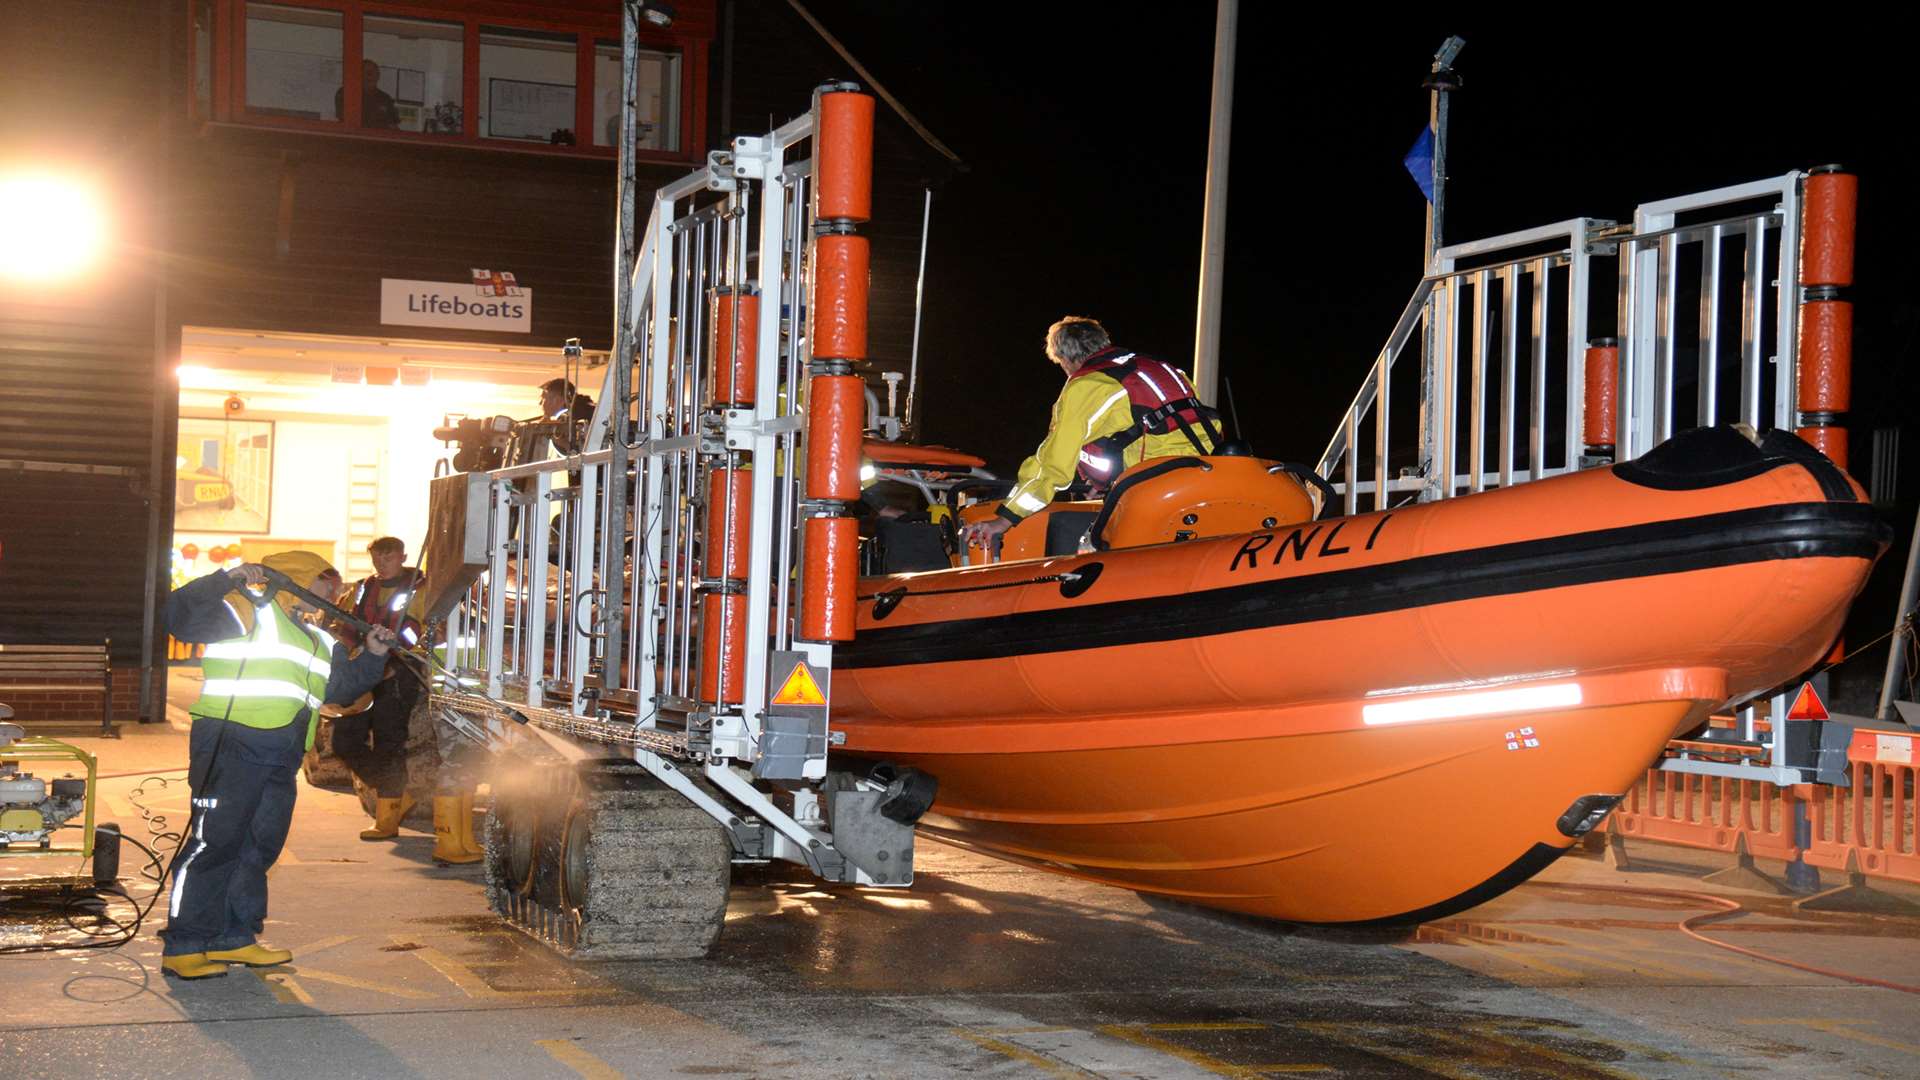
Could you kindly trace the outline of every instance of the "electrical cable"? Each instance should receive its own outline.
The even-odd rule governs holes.
[[[141,927],[165,889],[161,884],[147,897],[145,907],[116,881],[112,887],[96,886],[93,890],[68,889],[61,891],[59,912],[69,928],[92,939],[78,942],[37,942],[29,944],[0,946],[0,956],[33,954],[93,949],[117,949],[138,937]],[[101,911],[92,913],[92,918],[110,923],[114,930],[103,933],[76,923],[74,919],[78,903],[87,900],[103,900],[114,896],[127,902],[133,910],[133,920],[127,924]],[[122,834],[122,839],[131,842],[148,855],[148,863],[140,872],[141,876],[156,881],[164,881],[149,874],[162,866],[161,856],[152,848],[132,837]],[[81,828],[75,824],[64,828]]]
[[[95,775],[95,780],[116,779],[138,776],[146,777],[152,779],[175,773],[184,773],[189,771],[184,767],[170,769],[156,770],[135,770],[126,772],[107,774],[103,773]]]
[[[1593,885],[1569,882],[1534,882],[1540,887],[1579,891],[1595,891],[1634,896],[1677,900],[1718,909],[1682,919],[1675,927],[1685,935],[1705,944],[1766,962],[1821,976],[1873,987],[1920,995],[1920,986],[1893,982],[1810,965],[1708,937],[1697,930],[1696,925],[1730,918],[1748,911],[1739,901],[1711,894],[1681,890],[1624,886]]]
[[[177,833],[168,829],[166,816],[155,812],[141,801],[149,784],[157,781],[163,788],[174,782],[165,775],[152,772],[129,792],[129,800],[139,811],[155,848],[121,832],[120,838],[133,844],[149,857],[138,875],[155,885],[144,905],[116,881],[112,887],[98,886],[90,890],[67,887],[60,892],[58,911],[69,929],[93,940],[76,942],[41,942],[0,947],[0,956],[92,949],[116,949],[135,939],[167,887],[184,846],[184,838],[192,832],[200,808],[193,806],[185,831]],[[113,929],[103,932],[75,922],[80,902],[115,897],[126,901],[133,910],[132,922],[123,922],[101,910],[90,914],[92,919],[109,923]],[[219,725],[202,788],[209,785],[216,774],[226,723]],[[292,583],[276,572],[268,571],[299,597],[318,603],[344,617],[345,613]],[[171,841],[171,859],[164,858],[157,849]],[[234,679],[243,679],[247,659],[243,657]],[[230,696],[223,722],[230,719],[233,701]],[[413,672],[425,685],[426,676]],[[69,823],[61,828],[84,828]],[[256,602],[256,611],[266,606]],[[412,656],[397,649],[397,655]],[[129,773],[112,776],[140,775]]]

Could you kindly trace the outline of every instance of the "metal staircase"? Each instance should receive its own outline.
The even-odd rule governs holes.
[[[1843,175],[1820,168],[1650,203],[1636,207],[1629,224],[1588,216],[1441,248],[1436,253],[1317,463],[1348,514],[1481,492],[1639,456],[1682,429],[1726,423],[1797,431],[1844,463],[1845,442],[1836,412],[1803,404],[1801,343],[1806,320],[1831,316],[1809,305],[1844,304],[1828,281],[1803,282],[1803,227],[1810,178]],[[1776,750],[1790,703],[1783,692],[1761,701],[1738,703],[1737,724],[1725,739],[1753,752],[1739,755],[1676,749],[1663,768],[1791,785],[1816,779],[1812,763]],[[1846,283],[1851,282],[1851,203],[1845,223]]]

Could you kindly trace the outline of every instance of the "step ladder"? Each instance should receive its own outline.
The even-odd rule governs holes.
[[[345,581],[357,581],[371,575],[374,569],[366,547],[381,535],[380,524],[381,452],[376,449],[356,446],[349,451],[347,521],[345,532],[347,549],[342,555],[342,574]]]

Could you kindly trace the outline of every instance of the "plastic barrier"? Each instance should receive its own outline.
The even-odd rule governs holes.
[[[1609,818],[1609,830],[1621,836],[1731,853],[1738,851],[1743,839],[1748,854],[1791,861],[1799,854],[1793,838],[1793,806],[1798,788],[1779,788],[1765,782],[1653,770],[1627,796]]]
[[[1920,851],[1915,848],[1920,835],[1920,802],[1916,802],[1916,751],[1920,749],[1920,736],[1871,730],[1856,730],[1849,748],[1851,787],[1810,786],[1804,789],[1811,819],[1811,836],[1802,857],[1813,866],[1920,884]]]
[[[1920,735],[1862,729],[1855,732],[1848,751],[1851,787],[1806,784],[1784,789],[1756,781],[1651,770],[1611,815],[1606,829],[1613,836],[1764,857],[1867,876],[1920,884],[1920,800],[1916,800],[1916,784],[1920,784]],[[1802,812],[1809,828],[1796,837],[1796,811]]]

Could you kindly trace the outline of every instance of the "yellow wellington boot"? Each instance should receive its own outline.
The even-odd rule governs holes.
[[[184,979],[197,979],[227,975],[227,964],[210,960],[207,953],[198,953],[164,956],[161,965],[165,974]]]
[[[398,835],[400,824],[413,805],[412,798],[404,797],[395,799],[377,798],[373,826],[360,832],[360,839],[367,841],[391,839]]]
[[[277,949],[256,943],[243,947],[229,950],[211,951],[204,955],[210,960],[233,963],[238,963],[253,967],[273,966],[289,962],[293,957],[291,950]]]
[[[477,841],[474,832],[474,794],[470,789],[460,797],[460,806],[458,816],[460,845],[466,850],[477,857],[484,857],[485,853],[483,845]]]
[[[462,798],[456,795],[442,796],[437,794],[434,798],[434,829],[436,841],[432,856],[436,862],[452,864],[469,864],[479,861],[482,856],[467,850],[463,845],[460,838],[461,825],[459,820]]]

